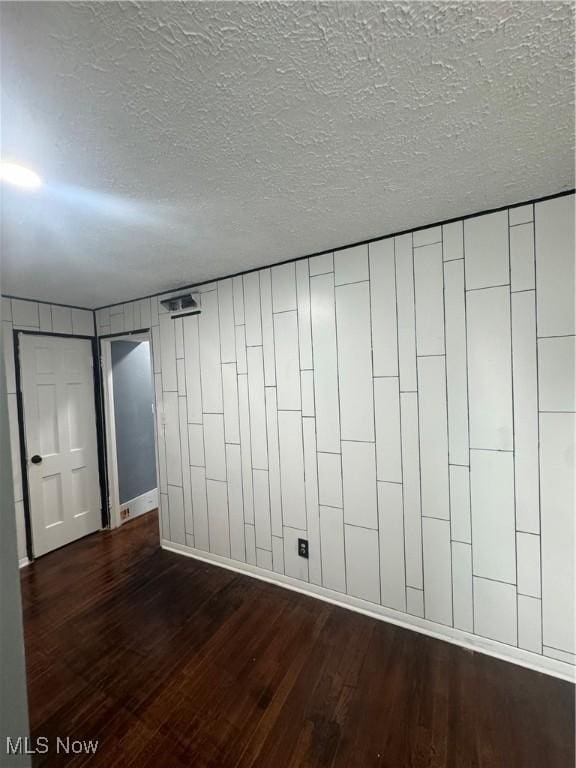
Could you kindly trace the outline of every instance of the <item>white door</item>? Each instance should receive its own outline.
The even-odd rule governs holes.
[[[37,335],[20,334],[20,357],[32,538],[34,556],[39,556],[101,528],[101,505],[99,484],[94,394],[92,349],[90,340]]]

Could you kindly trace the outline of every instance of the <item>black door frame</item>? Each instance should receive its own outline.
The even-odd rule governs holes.
[[[25,422],[22,389],[22,375],[20,361],[20,335],[31,335],[78,339],[90,341],[92,350],[94,394],[99,484],[101,499],[101,520],[103,528],[109,528],[108,489],[108,484],[106,472],[106,457],[104,435],[104,426],[102,402],[102,385],[100,365],[99,342],[97,336],[48,332],[28,329],[13,329],[15,375],[18,425],[24,518],[26,537],[26,550],[29,561],[34,561],[31,520],[31,510],[28,477],[28,465],[26,453]]]

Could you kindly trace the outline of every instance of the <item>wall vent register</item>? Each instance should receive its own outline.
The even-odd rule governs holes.
[[[173,296],[160,301],[161,305],[166,308],[172,317],[200,314],[201,310],[199,296],[191,293],[186,293]]]

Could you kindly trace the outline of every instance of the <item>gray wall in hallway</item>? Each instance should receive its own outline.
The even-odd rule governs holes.
[[[154,420],[153,409],[154,397],[149,342],[112,341],[111,349],[116,439],[120,503],[123,504],[155,488],[157,484],[154,433]]]

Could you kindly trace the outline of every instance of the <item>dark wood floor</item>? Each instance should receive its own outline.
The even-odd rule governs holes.
[[[257,766],[264,768],[300,768],[304,766],[421,767],[574,768],[574,690],[570,684],[440,642],[229,571],[159,550],[156,513],[151,513],[114,532],[99,533],[42,558],[22,573],[32,735],[100,740],[96,756],[36,755],[35,765],[219,768]]]

